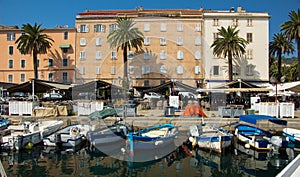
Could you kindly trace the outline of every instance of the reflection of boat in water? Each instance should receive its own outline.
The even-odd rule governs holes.
[[[218,154],[220,153],[208,152],[200,149],[196,149],[195,151],[195,155],[190,160],[190,165],[195,168],[199,168],[199,166],[204,165],[217,170],[220,171],[227,168],[229,166],[231,159],[230,154],[228,153]]]

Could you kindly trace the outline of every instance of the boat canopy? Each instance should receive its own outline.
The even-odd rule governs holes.
[[[103,119],[107,117],[113,116],[117,116],[117,112],[118,113],[114,108],[107,108],[105,109],[104,109],[100,111],[96,111],[90,114],[88,117],[90,120],[99,119]]]
[[[266,120],[274,123],[277,124],[286,126],[287,125],[287,121],[277,118],[265,115],[240,115],[240,121],[242,121],[256,125],[257,122],[262,120]]]

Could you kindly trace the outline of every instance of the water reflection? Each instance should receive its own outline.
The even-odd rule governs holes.
[[[154,151],[134,151],[134,158],[127,152],[122,151],[118,148],[114,152],[114,157],[108,156],[107,154],[96,149],[91,149],[86,147],[82,147],[77,149],[60,149],[38,146],[31,151],[9,152],[1,152],[1,160],[8,176],[18,176],[22,177],[41,176],[130,176],[205,176],[213,177],[232,176],[276,176],[289,162],[295,158],[298,152],[291,148],[289,148],[277,154],[273,154],[270,152],[259,152],[244,148],[244,146],[237,144],[232,151],[225,154],[221,154],[200,150],[192,150],[184,144],[178,147],[172,146]],[[170,152],[171,147],[175,151]],[[144,160],[139,162],[140,158]]]

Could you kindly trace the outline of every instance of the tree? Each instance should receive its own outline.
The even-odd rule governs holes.
[[[144,35],[140,32],[138,28],[134,27],[135,23],[134,23],[133,19],[126,17],[120,17],[118,18],[117,19],[117,29],[113,30],[108,34],[107,39],[110,44],[110,48],[112,48],[112,49],[117,47],[117,51],[121,48],[123,52],[123,59],[124,67],[123,80],[124,98],[125,103],[126,101],[126,86],[128,81],[127,70],[127,65],[128,50],[130,50],[135,47],[136,51],[142,50],[142,47],[144,39]]]
[[[278,69],[277,81],[280,81],[281,77],[281,68],[282,58],[282,54],[288,54],[293,53],[294,49],[294,47],[291,41],[286,38],[283,33],[278,33],[273,36],[273,40],[269,43],[269,53],[271,56],[273,55],[278,57],[278,65],[277,69]]]
[[[223,26],[221,29],[218,29],[218,37],[213,43],[210,48],[213,48],[213,54],[217,56],[218,57],[224,57],[224,58],[228,57],[228,67],[229,81],[233,81],[233,74],[232,67],[233,69],[232,63],[233,57],[237,58],[242,56],[246,52],[245,48],[248,43],[245,39],[241,38],[238,36],[239,30],[236,30],[236,27],[233,28],[229,26],[226,30]]]
[[[290,20],[283,23],[280,27],[281,27],[281,31],[283,31],[286,36],[287,36],[289,40],[295,40],[295,41],[297,45],[297,49],[298,55],[297,53],[298,61],[298,76],[297,80],[299,80],[300,78],[300,10],[298,7],[298,12],[294,11],[294,10],[289,13],[289,16]]]
[[[33,26],[28,23],[22,25],[22,30],[23,34],[16,40],[17,48],[20,52],[22,54],[28,54],[32,55],[33,59],[34,73],[34,79],[38,79],[38,74],[37,55],[40,54],[46,54],[48,49],[50,49],[54,41],[51,37],[46,34],[43,34],[44,29],[42,29],[40,23],[39,25],[35,23]]]

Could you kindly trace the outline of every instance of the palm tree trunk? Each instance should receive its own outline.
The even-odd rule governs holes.
[[[38,79],[38,64],[37,61],[38,63],[37,56],[37,51],[35,50],[33,50],[33,60],[34,74],[34,79]]]
[[[127,101],[127,81],[128,83],[127,72],[128,69],[127,64],[128,66],[127,61],[127,46],[125,46],[123,50],[123,59],[124,65],[123,80],[123,84],[124,98],[124,102],[126,105]]]
[[[281,51],[279,51],[278,56],[278,72],[277,81],[279,82],[281,78],[281,65],[282,61],[281,63],[282,59],[282,55],[281,57],[282,54]]]
[[[228,55],[228,70],[229,78],[229,82],[233,81],[233,72],[232,67],[233,69],[232,62],[232,55],[230,52]]]
[[[296,39],[297,43],[297,50],[298,64],[298,76],[297,80],[300,80],[300,39],[298,38]]]

